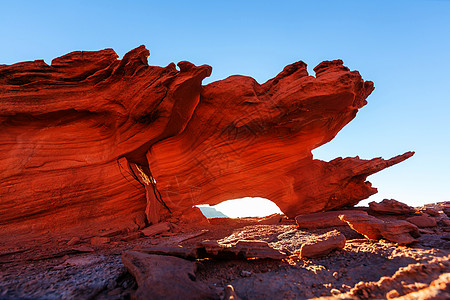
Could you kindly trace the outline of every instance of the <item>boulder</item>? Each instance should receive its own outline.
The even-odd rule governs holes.
[[[347,226],[347,223],[339,218],[340,215],[345,214],[354,214],[352,213],[358,214],[362,211],[358,210],[337,210],[335,211],[321,212],[310,214],[304,215],[300,215],[295,218],[297,224],[299,228],[306,229],[326,228],[338,226]]]
[[[431,216],[435,217],[439,217],[440,215],[440,214],[439,210],[433,207],[430,207],[424,206],[419,209],[420,214],[421,213],[425,213]]]
[[[78,237],[74,237],[70,239],[67,243],[68,246],[71,246],[77,244],[81,242],[81,239]]]
[[[122,241],[126,241],[127,242],[135,240],[140,238],[141,236],[141,232],[134,232],[121,238]]]
[[[110,242],[110,238],[108,237],[92,237],[91,240],[91,245],[102,245],[106,244]]]
[[[427,214],[423,214],[418,216],[413,216],[406,219],[406,221],[407,221],[415,225],[420,228],[429,227],[436,227],[437,225],[436,219],[432,217]]]
[[[415,209],[403,203],[393,199],[385,199],[378,203],[377,203],[373,201],[369,203],[369,210],[372,212],[380,213],[381,214],[404,215],[413,214],[415,213]]]
[[[443,211],[449,218],[450,216],[450,202],[446,202],[442,205],[443,207]]]
[[[206,218],[198,207],[193,207],[187,209],[183,211],[178,221],[181,223],[193,225],[209,225],[209,222],[207,218]]]
[[[278,213],[265,217],[257,222],[260,225],[275,225],[280,224],[281,221],[286,217],[281,214],[276,214]]]
[[[350,227],[359,233],[365,236],[369,239],[377,239],[384,238],[388,240],[399,244],[400,245],[408,245],[417,242],[416,238],[420,236],[418,227],[404,220],[400,220],[384,221],[375,217],[371,216],[364,212],[359,213],[361,214],[348,214],[350,215],[342,214],[339,218],[349,224]]]
[[[345,247],[346,239],[344,235],[337,230],[333,230],[324,234],[309,240],[309,241],[302,245],[299,253],[300,257],[305,258],[314,258],[324,256],[328,254],[332,251],[338,249],[342,249]]]
[[[146,236],[152,236],[166,232],[171,230],[171,226],[170,223],[166,222],[161,222],[163,223],[158,223],[150,226],[142,230],[141,231],[142,234]]]

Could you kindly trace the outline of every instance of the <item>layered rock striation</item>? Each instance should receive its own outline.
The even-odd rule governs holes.
[[[49,229],[89,222],[124,223],[132,220],[134,214],[144,210],[146,205],[145,188],[136,181],[127,163],[146,166],[145,154],[150,145],[180,132],[188,122],[199,100],[202,80],[211,73],[211,66],[196,67],[187,62],[179,62],[179,71],[174,64],[163,67],[149,66],[147,60],[149,52],[143,45],[127,53],[121,61],[112,49],[92,52],[74,52],[55,59],[48,66],[43,60],[0,66],[0,178],[0,226],[9,226],[37,229]]]
[[[274,202],[289,217],[353,205],[377,192],[366,180],[367,176],[406,159],[414,153],[409,152],[388,160],[380,159],[339,158],[328,162],[313,159],[310,151],[331,140],[356,114],[374,88],[372,82],[363,80],[357,71],[350,71],[340,60],[323,62],[315,68],[316,76],[309,76],[304,62],[298,62],[288,66],[274,78],[261,85],[247,76],[234,76],[202,86],[202,80],[211,74],[211,67],[182,62],[164,67],[148,66],[149,52],[143,45],[127,53],[121,61],[112,49],[91,52],[79,51],[54,59],[50,66],[41,60],[0,66],[0,226],[7,232],[13,230],[31,231],[52,230],[86,224],[97,229],[104,225],[125,226],[145,209],[149,221],[154,223],[176,212],[184,212],[199,204],[216,204],[229,199],[251,196],[266,197]]]

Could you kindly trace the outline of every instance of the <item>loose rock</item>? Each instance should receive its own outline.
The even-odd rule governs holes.
[[[369,207],[370,211],[385,214],[401,215],[408,214],[413,214],[415,211],[415,209],[403,203],[393,199],[385,199],[378,203],[374,202],[374,201],[369,203]]]
[[[67,244],[67,245],[71,246],[79,243],[82,240],[78,237],[74,237],[68,241]]]
[[[406,221],[407,221],[421,228],[428,227],[436,227],[437,225],[436,219],[425,214],[418,216],[414,216],[406,219]]]
[[[166,222],[161,222],[163,223],[158,223],[150,226],[140,231],[146,236],[152,236],[165,232],[170,231],[171,229],[170,223]]]
[[[108,237],[92,237],[91,240],[91,245],[103,245],[110,242],[110,238]]]
[[[324,256],[328,254],[332,251],[338,249],[342,249],[345,247],[346,239],[344,235],[337,230],[333,230],[314,239],[307,242],[307,243],[303,244],[300,250],[300,256],[304,258],[314,258]]]
[[[360,214],[347,215],[345,214],[340,216],[340,219],[347,222],[351,228],[370,239],[377,239],[384,238],[390,241],[398,243],[400,245],[409,245],[418,241],[414,238],[420,236],[419,229],[414,225],[406,221],[400,220],[384,221],[363,212]]]
[[[141,234],[141,232],[135,232],[133,233],[121,238],[124,241],[132,241],[137,239],[140,238]]]
[[[299,228],[310,229],[321,228],[325,228],[339,226],[347,226],[348,224],[340,219],[339,220],[339,216],[343,214],[351,214],[353,213],[358,214],[362,211],[358,210],[339,210],[335,211],[321,212],[304,215],[300,215],[295,218],[297,224]]]

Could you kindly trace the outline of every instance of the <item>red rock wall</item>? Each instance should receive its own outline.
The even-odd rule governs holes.
[[[80,224],[113,221],[119,223],[131,222],[134,214],[146,209],[145,189],[127,173],[126,159],[122,159],[120,169],[117,159],[126,156],[133,162],[145,161],[145,152],[139,149],[180,131],[186,124],[199,100],[202,79],[212,72],[209,66],[196,67],[186,62],[179,63],[180,71],[172,64],[164,68],[149,66],[147,62],[149,51],[142,46],[127,53],[122,60],[118,60],[114,51],[110,49],[93,52],[74,52],[53,60],[50,66],[41,61],[28,62],[0,66],[0,178],[0,225],[5,230],[10,228],[21,229],[26,232],[37,227],[50,230]]]
[[[0,65],[0,225],[5,232],[15,230],[21,233],[39,229],[55,230],[82,224],[95,228],[108,224],[121,225],[132,221],[134,215],[144,210],[148,198],[147,212],[153,221],[170,212],[183,210],[195,204],[216,204],[222,201],[247,196],[262,196],[274,201],[288,216],[352,205],[376,192],[365,180],[368,175],[413,155],[408,154],[387,162],[380,159],[366,161],[355,158],[340,159],[327,163],[312,159],[311,150],[331,140],[339,130],[354,118],[373,89],[373,82],[363,81],[359,73],[343,66],[341,61],[324,62],[315,68],[316,76],[308,76],[305,63],[299,62],[288,66],[276,77],[261,85],[250,77],[235,76],[203,86],[200,82],[211,73],[211,66],[197,67],[188,62],[180,62],[178,71],[173,63],[164,68],[147,65],[148,50],[141,45],[119,60],[112,49],[92,52],[74,52],[55,59],[48,65],[42,61],[25,62],[12,65]],[[157,192],[150,184],[144,187],[132,177],[131,169],[142,179],[136,166],[156,180]],[[167,209],[153,197],[159,191]]]
[[[183,209],[194,204],[217,204],[226,200],[249,196],[267,198],[276,203],[285,214],[291,217],[298,215],[353,205],[378,191],[365,182],[367,176],[409,157],[412,152],[388,161],[377,159],[368,161],[357,158],[336,159],[328,163],[312,158],[311,150],[333,139],[340,129],[353,119],[359,109],[367,103],[365,99],[373,90],[373,82],[364,82],[357,71],[351,71],[342,65],[342,61],[322,62],[316,69],[316,77],[308,76],[305,63],[299,62],[288,66],[276,77],[261,85],[252,78],[243,76],[232,76],[224,80],[211,83],[203,88],[199,105],[185,130],[180,134],[154,145],[148,155],[149,162],[160,192],[168,205],[174,209]]]

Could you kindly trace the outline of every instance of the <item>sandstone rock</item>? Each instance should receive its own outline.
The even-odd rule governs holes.
[[[280,223],[283,220],[284,216],[280,214],[273,214],[271,215],[266,217],[258,221],[258,224],[263,225],[276,225]]]
[[[141,237],[141,232],[135,232],[133,233],[132,233],[128,235],[121,238],[124,241],[132,241],[137,239]]]
[[[418,228],[414,225],[406,221],[399,220],[397,221],[385,222],[384,225],[380,231],[381,235],[387,240],[392,241],[401,245],[408,245],[417,242],[416,238],[420,236]]]
[[[431,216],[435,217],[439,217],[440,215],[440,213],[438,209],[430,207],[425,206],[421,208],[418,210],[422,213],[425,213]]]
[[[370,211],[379,213],[384,214],[393,214],[397,215],[412,214],[415,212],[414,208],[407,205],[403,203],[393,199],[385,199],[378,203],[377,203],[373,201],[369,203],[369,207]]]
[[[130,231],[131,232],[135,232],[139,230],[139,226],[133,221],[128,221],[130,222],[127,222],[124,226],[129,234]]]
[[[120,229],[111,229],[101,233],[100,236],[103,237],[113,237],[121,234],[126,230]]]
[[[419,233],[422,234],[435,234],[435,233],[434,231],[429,229],[419,228]]]
[[[394,299],[401,300],[413,300],[417,299],[424,300],[445,300],[450,299],[450,273],[445,273],[440,275],[437,279],[431,282],[429,286],[414,292],[409,293],[405,295],[399,297]]]
[[[377,239],[384,238],[390,241],[398,243],[400,245],[407,245],[418,241],[414,238],[420,236],[419,229],[414,225],[406,221],[400,220],[384,221],[369,215],[362,211],[360,214],[350,214],[348,215],[344,214],[340,216],[340,219],[348,223],[351,228],[370,239]]]
[[[233,253],[237,256],[242,256],[246,258],[271,259],[282,259],[286,257],[286,254],[278,250],[272,248],[266,241],[246,240],[240,240],[228,247],[225,247],[222,252],[226,254],[227,253]]]
[[[185,224],[198,225],[209,225],[209,222],[207,218],[206,218],[198,207],[193,207],[192,208],[188,208],[188,209],[183,211],[179,219],[180,222]]]
[[[313,159],[311,151],[334,138],[341,128],[352,120],[374,88],[372,82],[363,80],[357,71],[350,71],[340,60],[323,62],[315,68],[316,76],[308,76],[305,62],[298,62],[290,65],[274,78],[260,85],[251,77],[235,76],[202,86],[202,80],[211,74],[211,67],[194,65],[185,61],[165,67],[148,66],[149,52],[143,45],[129,52],[120,61],[112,49],[97,51],[77,51],[54,59],[49,66],[43,60],[0,66],[0,163],[2,167],[0,178],[0,227],[12,239],[14,231],[29,232],[28,227],[70,229],[76,225],[95,232],[106,224],[124,229],[138,212],[145,211],[147,220],[154,224],[178,211],[183,211],[199,204],[217,204],[223,201],[248,196],[260,196],[274,201],[288,217],[351,206],[377,192],[365,178],[370,175],[409,158],[413,153],[409,152],[387,160],[381,159],[338,158],[328,162]]]
[[[347,226],[347,223],[341,220],[339,216],[343,214],[354,214],[352,213],[358,214],[362,211],[358,210],[338,210],[336,211],[321,212],[310,214],[297,216],[295,219],[297,224],[299,228],[308,229],[322,228],[326,228],[338,226]]]
[[[389,299],[394,299],[398,297],[399,295],[398,291],[394,289],[390,291],[386,294],[386,298]]]
[[[443,209],[443,211],[449,218],[450,216],[450,204],[446,204]]]
[[[436,219],[428,215],[422,214],[424,215],[410,217],[405,220],[421,228],[428,227],[436,227],[437,225]]]
[[[138,227],[138,229],[142,229],[145,228],[146,224],[146,217],[144,212],[142,212],[137,214],[134,220],[135,223]]]
[[[389,295],[398,297],[393,299],[448,299],[448,297],[432,297],[435,295],[445,295],[450,292],[448,289],[450,283],[448,274],[450,269],[449,256],[439,258],[435,258],[429,261],[409,265],[398,270],[390,277],[382,277],[378,282],[360,282],[346,294],[342,295],[344,299],[356,297],[363,294],[363,290],[369,296],[368,299],[383,299]],[[423,285],[427,286],[429,284],[419,284],[417,283],[425,282],[434,275],[436,280],[423,290],[416,293]],[[390,292],[394,290],[397,292]]]
[[[349,215],[343,214],[339,216],[340,219],[348,224],[351,228],[359,233],[364,235],[367,239],[378,239],[382,238],[380,231],[383,226],[384,226],[384,222],[381,220],[369,215],[364,212],[362,212],[357,215],[353,214]]]
[[[171,229],[170,223],[166,222],[161,222],[163,223],[158,223],[150,226],[140,231],[146,236],[152,236],[163,233],[164,232],[170,231]]]
[[[83,245],[82,246],[74,247],[71,248],[71,250],[79,252],[94,252],[95,250],[93,248]]]
[[[450,227],[450,220],[448,219],[444,219],[440,221],[442,222],[442,224],[447,227]]]
[[[302,245],[299,253],[301,257],[306,258],[314,258],[324,256],[328,254],[332,251],[338,249],[342,249],[345,247],[346,239],[344,235],[337,230],[333,230],[315,238]]]
[[[136,299],[216,299],[219,297],[206,285],[196,280],[195,272],[197,268],[196,263],[185,260],[177,257],[153,255],[131,251],[128,251],[122,254],[122,262],[128,270],[136,279],[138,286],[135,296]]]
[[[132,177],[142,176],[131,172],[130,164],[146,165],[145,154],[150,146],[157,141],[176,134],[184,128],[199,100],[199,95],[202,88],[201,81],[211,73],[211,66],[197,67],[181,62],[179,72],[173,63],[164,68],[149,66],[147,60],[149,52],[143,45],[127,53],[121,61],[112,49],[97,51],[77,51],[55,59],[48,65],[43,61],[27,62],[8,66],[0,65],[0,154],[1,175],[0,180],[0,226],[7,226],[12,229],[19,224],[40,224],[44,227],[50,223],[57,230],[81,224],[93,231],[105,224],[119,225],[128,222],[128,216],[144,210],[146,206],[146,190]],[[7,208],[15,202],[13,210]]]
[[[91,245],[102,245],[106,244],[110,242],[110,238],[108,237],[92,237],[91,240]]]
[[[78,237],[74,237],[68,241],[67,244],[67,245],[71,246],[79,243],[82,240]]]

